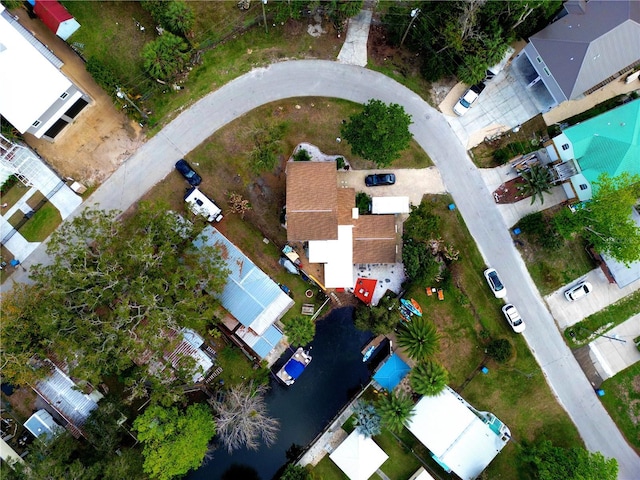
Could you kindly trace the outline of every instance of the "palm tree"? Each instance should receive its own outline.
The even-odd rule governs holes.
[[[541,165],[534,165],[529,170],[522,173],[521,175],[526,183],[518,188],[523,195],[531,195],[531,205],[535,202],[536,197],[539,196],[542,205],[544,202],[544,198],[543,193],[549,193],[552,182],[552,178],[550,170],[546,167]]]
[[[368,438],[380,434],[381,428],[381,418],[374,406],[374,405],[369,402],[360,400],[354,405],[354,413],[355,417],[354,421],[355,429],[361,434]]]
[[[377,409],[381,417],[383,426],[395,433],[400,433],[404,427],[414,414],[413,410],[414,404],[411,398],[405,394],[396,394],[392,392],[390,394],[381,398],[377,404]]]
[[[448,372],[442,365],[434,361],[427,361],[418,364],[412,371],[410,377],[411,386],[415,392],[427,396],[434,396],[443,391],[448,381]]]
[[[410,357],[418,361],[425,360],[437,352],[440,337],[434,325],[426,320],[424,317],[417,317],[411,323],[406,323],[398,333],[398,344],[405,349]]]

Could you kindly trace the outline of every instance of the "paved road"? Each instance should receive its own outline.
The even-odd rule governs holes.
[[[184,112],[147,143],[93,194],[88,203],[99,203],[102,208],[126,209],[145,192],[170,172],[176,159],[193,149],[223,125],[262,104],[293,96],[321,96],[341,98],[363,103],[372,98],[401,104],[413,118],[412,133],[434,162],[487,262],[499,271],[507,287],[509,301],[516,304],[528,322],[525,338],[558,398],[575,423],[588,449],[619,459],[621,479],[636,479],[640,473],[640,459],[628,445],[598,400],[592,388],[559,333],[512,242],[502,218],[480,175],[444,118],[417,95],[385,76],[363,68],[326,61],[311,61],[284,62],[252,71],[210,94]],[[40,248],[29,259],[29,263],[47,260]]]

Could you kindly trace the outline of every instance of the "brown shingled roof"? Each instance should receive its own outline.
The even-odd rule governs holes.
[[[353,264],[372,263],[396,263],[396,242],[395,219],[394,215],[365,215],[360,217],[355,222],[353,233]]]
[[[342,188],[337,190],[338,212],[338,225],[350,225],[353,223],[352,210],[355,206],[355,189],[351,188]]]
[[[335,240],[338,236],[338,207],[337,174],[335,162],[288,162],[287,167],[286,201],[287,219],[287,239],[293,241],[320,240]]]

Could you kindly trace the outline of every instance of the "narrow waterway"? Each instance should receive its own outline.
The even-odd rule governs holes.
[[[370,375],[366,364],[362,362],[360,350],[371,334],[356,330],[353,324],[351,307],[335,310],[328,316],[318,322],[311,352],[314,359],[292,387],[284,387],[273,377],[271,381],[271,388],[266,398],[270,414],[281,421],[281,427],[276,444],[269,448],[262,446],[258,451],[239,450],[230,455],[222,450],[217,450],[212,460],[187,477],[191,480],[206,480],[228,479],[251,480],[255,478],[270,480],[287,460],[286,452],[293,444],[305,447],[329,422],[347,401],[367,383]],[[246,467],[258,473],[256,478]],[[289,351],[284,355],[291,356]]]

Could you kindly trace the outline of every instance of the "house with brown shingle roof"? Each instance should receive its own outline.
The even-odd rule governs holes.
[[[287,237],[289,241],[308,242],[308,258],[310,263],[319,263],[324,265],[324,279],[323,283],[326,288],[353,288],[355,282],[353,264],[376,263],[396,263],[397,243],[397,235],[394,215],[373,215],[359,216],[355,203],[355,190],[351,188],[339,188],[336,165],[334,161],[320,162],[310,162],[288,162],[287,167],[287,197],[286,202],[287,226]]]

